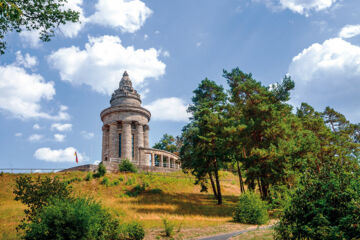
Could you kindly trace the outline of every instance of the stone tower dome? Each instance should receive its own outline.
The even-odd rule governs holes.
[[[102,161],[109,161],[112,159],[128,159],[140,163],[139,148],[149,148],[149,131],[148,122],[150,121],[151,113],[146,109],[141,106],[141,101],[140,96],[132,86],[131,80],[127,72],[125,71],[119,84],[119,88],[113,92],[110,102],[110,107],[103,110],[100,115],[103,123]]]

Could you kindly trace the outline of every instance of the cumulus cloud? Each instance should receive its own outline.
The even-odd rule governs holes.
[[[60,134],[54,134],[54,140],[58,142],[63,142],[65,139],[66,135]]]
[[[320,43],[315,43],[310,46],[294,57],[289,67],[289,72],[295,82],[295,90],[292,102],[297,105],[301,102],[307,102],[322,111],[328,105],[343,113],[353,121],[360,122],[360,111],[359,107],[360,99],[358,92],[360,88],[360,47],[352,44],[340,38],[333,38]]]
[[[51,125],[51,129],[52,131],[56,130],[61,132],[66,131],[71,131],[72,129],[72,124],[67,123],[63,124],[59,123],[54,123]]]
[[[99,0],[95,6],[96,11],[93,15],[89,17],[89,22],[95,23],[106,26],[120,28],[122,32],[126,32],[133,33],[140,29],[147,19],[152,13],[151,9],[146,6],[145,3],[139,0]]]
[[[50,162],[75,162],[75,152],[77,152],[78,160],[81,161],[79,162],[88,160],[87,156],[84,154],[79,152],[73,147],[66,147],[68,148],[62,149],[41,148],[40,148],[35,151],[34,156],[36,159],[45,161]]]
[[[318,12],[329,8],[335,4],[338,0],[252,0],[255,2],[265,3],[267,7],[269,7],[275,10],[281,10],[288,9],[296,13],[308,16],[312,10]]]
[[[33,127],[33,129],[38,130],[40,129],[40,125],[38,124],[34,124]]]
[[[347,26],[343,27],[339,33],[339,37],[344,38],[351,38],[356,36],[360,34],[360,25],[345,25]]]
[[[22,55],[21,51],[17,51],[16,54],[16,64],[19,66],[23,66],[25,68],[32,68],[38,64],[37,58],[34,56],[30,56],[27,52],[24,57],[24,55]]]
[[[84,139],[88,139],[88,140],[93,138],[94,137],[94,133],[85,131],[81,131],[81,133],[80,133]]]
[[[57,115],[54,115],[41,111],[41,102],[44,100],[52,100],[55,93],[54,82],[46,82],[41,75],[33,73],[29,73],[23,68],[20,65],[34,66],[37,62],[34,58],[28,55],[22,56],[20,52],[17,57],[18,61],[10,65],[0,66],[0,110],[10,112],[13,116],[24,119],[31,118],[42,118],[56,120],[62,120],[70,118],[66,111],[67,107],[61,106]]]
[[[186,105],[182,99],[174,97],[169,97],[171,98],[164,98],[158,99],[145,106],[144,107],[150,111],[154,120],[180,121],[188,121],[190,114],[186,112],[188,105]]]
[[[40,31],[38,30],[29,31],[27,30],[23,30],[19,35],[22,42],[24,43],[25,47],[28,47],[37,48],[41,46],[40,33]]]
[[[157,78],[165,74],[166,65],[158,59],[159,51],[153,48],[147,50],[141,49],[136,49],[132,46],[126,47],[123,46],[119,37],[106,35],[98,38],[89,37],[89,42],[85,45],[85,49],[81,50],[77,47],[73,46],[68,48],[62,48],[51,54],[48,58],[48,60],[52,67],[59,70],[60,76],[63,81],[67,81],[75,85],[87,84],[95,91],[106,94],[111,94],[118,85],[124,71],[127,70],[134,84],[138,86],[144,83],[145,78]]]
[[[73,23],[74,22],[69,22],[63,25],[59,25],[59,29],[63,34],[66,37],[72,38],[77,36],[88,20],[84,15],[84,12],[82,8],[83,0],[68,0],[65,4],[63,8],[63,9],[68,10],[68,9],[73,10],[79,12],[79,22]]]
[[[28,140],[31,142],[35,142],[39,141],[43,139],[43,135],[38,134],[34,134],[30,136],[29,136]]]
[[[21,133],[15,133],[15,137],[20,137],[24,134]]]

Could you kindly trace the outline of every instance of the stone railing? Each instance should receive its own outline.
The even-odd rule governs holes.
[[[144,166],[148,166],[161,168],[178,169],[180,168],[180,160],[178,156],[176,154],[162,150],[157,149],[140,147],[139,150],[139,160],[137,164],[137,165]]]

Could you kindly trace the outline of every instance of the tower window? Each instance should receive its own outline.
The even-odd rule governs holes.
[[[120,132],[119,137],[119,158],[121,158],[121,139],[122,141],[121,137],[122,137]]]

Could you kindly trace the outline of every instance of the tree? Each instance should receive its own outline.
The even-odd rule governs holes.
[[[154,144],[153,148],[163,150],[174,153],[179,151],[178,142],[178,138],[174,138],[173,136],[168,134],[164,134],[160,141]]]
[[[64,4],[69,0],[4,0],[0,0],[0,54],[4,54],[6,47],[6,43],[5,38],[7,33],[13,31],[20,32],[25,29],[29,31],[35,30],[40,32],[40,39],[45,42],[50,41],[50,38],[54,36],[55,29],[60,25],[65,24],[68,22],[79,22],[79,13],[69,9],[65,9]]]
[[[182,161],[182,167],[185,171],[189,170],[197,179],[197,183],[199,183],[204,187],[208,176],[211,183],[214,195],[218,199],[218,204],[222,204],[222,196],[219,176],[219,172],[226,160],[226,156],[223,151],[224,139],[222,136],[225,122],[223,113],[225,108],[226,98],[223,87],[218,85],[213,81],[204,79],[194,91],[193,103],[188,107],[188,112],[192,113],[192,117],[190,123],[183,128],[182,137],[183,145],[180,151],[180,157]]]
[[[252,78],[251,74],[243,73],[238,67],[229,72],[225,71],[223,75],[227,80],[230,90],[228,117],[230,123],[225,130],[227,134],[227,147],[231,149],[228,153],[233,155],[234,160],[241,163],[246,173],[246,179],[245,181],[250,189],[255,189],[257,183],[260,192],[263,199],[268,198],[269,186],[278,184],[287,183],[296,175],[294,171],[296,167],[298,159],[294,154],[297,150],[297,144],[300,138],[299,133],[296,129],[301,129],[301,125],[295,116],[291,113],[292,107],[284,102],[289,100],[290,92],[294,87],[294,83],[288,75],[284,78],[282,83],[275,84],[271,87],[265,87],[259,82]],[[239,176],[241,182],[241,169],[239,169]]]

